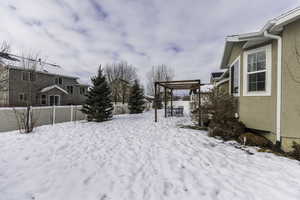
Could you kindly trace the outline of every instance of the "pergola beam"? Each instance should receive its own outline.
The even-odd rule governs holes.
[[[157,104],[158,100],[157,87],[163,87],[165,96],[164,95],[165,113],[165,117],[167,117],[167,89],[170,89],[171,93],[171,116],[173,116],[173,90],[198,90],[199,88],[198,103],[198,110],[199,120],[198,122],[200,127],[202,125],[202,121],[201,102],[201,86],[205,84],[201,84],[201,80],[180,80],[178,81],[158,81],[154,83],[155,87],[155,122],[157,122]]]

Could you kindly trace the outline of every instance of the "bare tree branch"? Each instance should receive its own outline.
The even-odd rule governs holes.
[[[173,79],[175,75],[174,70],[173,70],[167,66],[163,64],[162,65],[154,66],[152,68],[147,74],[147,93],[151,95],[154,95],[154,82],[159,81],[168,81],[173,80]],[[160,89],[159,90],[160,92]]]
[[[124,105],[125,101],[127,101],[129,93],[129,86],[133,84],[135,79],[137,79],[137,77],[136,68],[131,65],[130,65],[125,61],[124,61],[117,63],[107,64],[104,69],[104,73],[106,74],[108,81],[110,84],[112,88],[112,94],[114,102],[122,102]]]

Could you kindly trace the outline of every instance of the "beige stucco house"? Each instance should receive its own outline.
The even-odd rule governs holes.
[[[220,92],[225,93],[229,93],[229,71],[228,69],[222,72],[215,72],[211,73],[210,83]],[[221,73],[221,75],[216,76],[215,73]]]
[[[275,143],[281,146],[283,150],[290,151],[293,140],[300,144],[300,8],[298,8],[269,21],[258,32],[227,36],[226,42],[221,64],[221,69],[228,69],[229,74],[228,91],[239,99],[239,119],[244,122],[248,128],[268,138]]]

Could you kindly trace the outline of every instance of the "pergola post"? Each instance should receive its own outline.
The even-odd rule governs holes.
[[[167,117],[167,96],[168,88],[170,91],[171,100],[170,98],[171,114],[172,117],[174,115],[173,111],[173,90],[199,90],[199,97],[198,101],[199,107],[198,105],[199,122],[198,120],[199,125],[202,125],[202,121],[201,100],[201,80],[197,79],[199,80],[190,80],[170,81],[158,81],[154,83],[154,99],[155,107],[154,105],[155,113],[155,122],[159,121],[158,120],[158,115],[157,106],[159,94],[157,93],[159,92],[158,87],[163,87],[164,89],[164,94],[165,98],[164,102],[165,106],[165,117]]]
[[[165,119],[167,116],[167,89],[168,88],[164,87],[164,105]]]
[[[173,118],[173,89],[171,89],[171,115]]]
[[[155,86],[154,91],[155,95],[154,93],[154,103],[155,105],[154,104],[155,114],[155,122],[157,122],[157,100],[158,102],[157,97],[157,82],[155,82],[154,85]]]

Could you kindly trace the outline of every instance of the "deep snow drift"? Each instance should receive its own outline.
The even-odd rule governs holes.
[[[34,134],[26,135],[21,135],[16,132],[0,133],[0,200],[109,200],[176,199],[180,200],[227,199],[300,199],[300,167],[299,162],[266,153],[257,153],[253,147],[249,149],[256,154],[251,155],[230,145],[221,141],[207,137],[205,132],[179,128],[175,124],[184,123],[185,118],[173,118],[163,119],[160,114],[160,120],[156,125],[153,121],[153,113],[150,112],[138,115],[129,115],[117,116],[112,121],[101,123],[67,123],[37,128]]]

